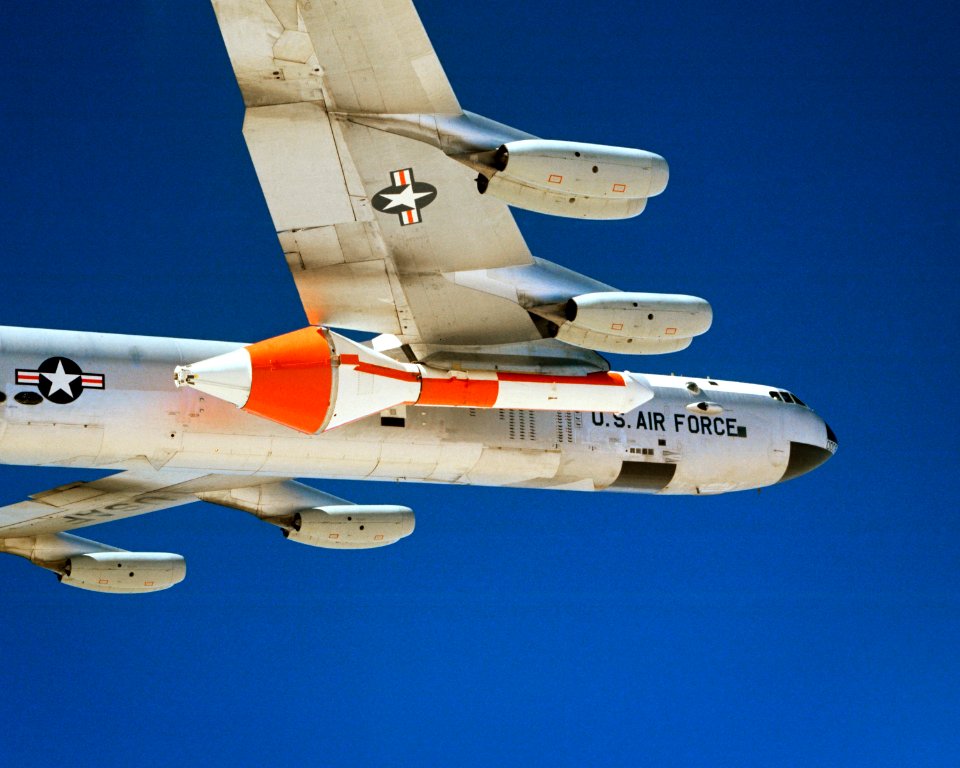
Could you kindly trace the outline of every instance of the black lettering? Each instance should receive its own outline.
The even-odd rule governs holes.
[[[104,508],[107,510],[121,512],[131,512],[139,509],[141,505],[134,501],[125,501],[108,505]]]
[[[692,434],[698,434],[700,430],[700,421],[698,416],[692,416],[687,417],[687,427],[688,431]]]
[[[714,431],[716,435],[723,436],[727,434],[724,428],[725,424],[724,419],[716,416],[713,420],[713,425]]]
[[[614,416],[614,426],[622,429],[625,425],[625,421],[622,415],[618,414]]]
[[[84,521],[90,518],[100,517],[101,518],[112,518],[114,515],[104,509],[93,509],[89,510],[83,510],[64,517],[65,520],[77,522]]]
[[[637,429],[648,429],[643,410],[638,410],[638,416],[636,426]]]
[[[675,432],[680,432],[680,425],[684,418],[684,414],[674,414]]]
[[[712,435],[712,425],[710,417],[706,416],[700,416],[701,427],[703,434],[707,434]]]
[[[596,426],[603,426],[604,424],[603,417],[603,413],[593,412],[591,413],[592,423]]]
[[[737,436],[737,430],[736,419],[732,418],[726,418],[726,432],[728,436]]]
[[[665,431],[664,420],[665,422],[664,414],[660,413],[653,413],[652,416],[654,424],[652,429],[663,431]]]

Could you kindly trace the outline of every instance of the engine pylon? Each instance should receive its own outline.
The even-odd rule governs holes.
[[[246,411],[306,433],[323,432],[399,405],[575,411],[622,413],[632,410],[654,397],[651,388],[628,372],[602,372],[581,376],[560,376],[483,371],[444,371],[417,364],[400,362],[325,328],[310,327],[240,348],[226,354],[174,369],[176,387],[188,386],[229,402]]]

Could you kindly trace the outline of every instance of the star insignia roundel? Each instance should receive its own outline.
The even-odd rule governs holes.
[[[392,185],[377,192],[373,197],[371,202],[375,209],[383,213],[398,215],[401,227],[422,222],[421,209],[432,203],[437,196],[437,189],[428,183],[415,181],[412,167],[390,172]]]
[[[16,384],[36,386],[45,399],[56,404],[67,404],[76,400],[82,393],[84,389],[105,389],[105,378],[103,374],[85,373],[77,363],[65,357],[51,357],[42,362],[36,370],[16,369]]]

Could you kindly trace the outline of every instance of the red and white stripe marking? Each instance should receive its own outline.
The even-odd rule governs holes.
[[[42,372],[35,370],[30,370],[16,369],[16,384],[21,385],[39,385]],[[80,378],[82,387],[92,389],[105,389],[105,378],[103,374],[81,373]]]

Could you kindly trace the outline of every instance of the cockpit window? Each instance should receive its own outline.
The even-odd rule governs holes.
[[[771,390],[769,393],[770,397],[774,399],[782,402],[796,404],[803,407],[808,407],[802,400],[791,393],[784,390],[777,391]]]

